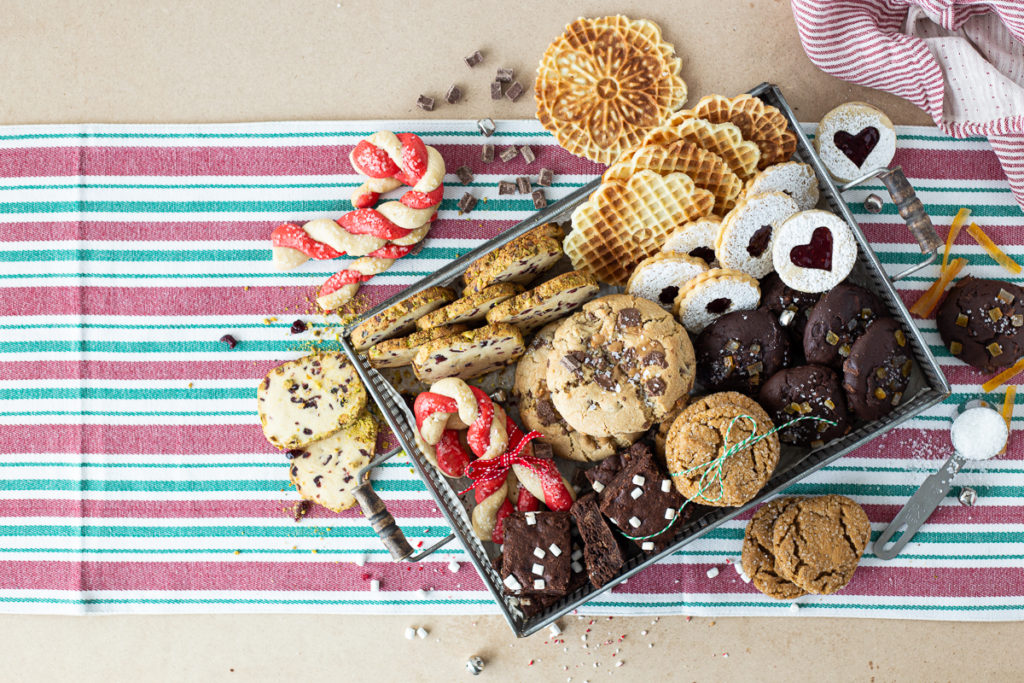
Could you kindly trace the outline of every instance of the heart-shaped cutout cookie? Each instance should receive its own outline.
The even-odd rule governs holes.
[[[881,139],[878,129],[872,125],[864,128],[855,135],[843,130],[837,131],[833,137],[834,145],[859,168]]]
[[[798,267],[815,269],[827,271],[831,271],[832,267],[833,241],[832,232],[826,227],[822,226],[815,229],[808,244],[795,246],[791,249],[790,256],[791,262]]]

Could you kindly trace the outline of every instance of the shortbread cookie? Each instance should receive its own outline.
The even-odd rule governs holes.
[[[418,319],[455,299],[454,291],[446,287],[431,287],[396,304],[366,320],[351,332],[351,343],[356,350],[362,351],[383,340],[412,331]]]
[[[779,226],[798,211],[797,203],[788,195],[781,192],[771,192],[745,197],[724,217],[715,248],[716,257],[721,266],[742,271],[756,278],[763,277],[773,270],[773,246]]]
[[[698,379],[705,389],[711,391],[737,391],[750,395],[756,395],[765,381],[786,365],[789,359],[789,338],[774,316],[764,308],[750,311],[738,311],[723,315],[702,331],[694,343],[698,372]]]
[[[554,266],[560,259],[563,253],[560,242],[550,237],[527,234],[488,254],[469,266],[463,275],[466,285],[463,294],[469,296],[495,284],[506,282],[524,283],[534,278],[538,274]]]
[[[682,287],[674,303],[673,310],[686,329],[695,334],[700,332],[718,317],[739,310],[752,310],[758,306],[760,298],[760,290],[757,280],[743,272],[726,268],[713,268],[693,278]]]
[[[780,514],[791,504],[802,499],[797,497],[785,497],[772,500],[758,508],[746,527],[741,555],[742,569],[758,590],[767,596],[779,600],[791,600],[805,595],[806,591],[795,584],[779,576],[775,569],[775,560],[773,538],[774,525]]]
[[[661,251],[667,253],[678,253],[701,259],[706,262],[708,266],[716,267],[715,247],[721,227],[721,219],[716,216],[709,216],[687,223],[677,228],[667,237],[662,246]]]
[[[845,183],[875,169],[887,167],[895,155],[896,143],[895,129],[890,119],[880,110],[869,104],[861,102],[848,102],[837,107],[825,114],[819,123],[814,143],[822,161],[833,177]]]
[[[367,350],[366,355],[370,365],[376,368],[399,367],[411,364],[416,353],[422,345],[428,342],[462,332],[469,328],[463,324],[444,325],[426,330],[420,330],[406,337],[382,341]]]
[[[295,449],[325,438],[355,419],[365,408],[367,400],[366,391],[355,370],[342,353],[315,353],[277,366],[260,383],[257,394],[258,411],[264,434],[270,443],[280,449]]]
[[[416,325],[421,331],[439,326],[460,323],[471,323],[484,320],[488,312],[496,305],[522,292],[522,288],[518,285],[511,283],[502,283],[488,287],[481,291],[463,297],[454,301],[446,306],[421,317],[416,321]]]
[[[489,324],[505,323],[514,324],[527,331],[564,316],[596,295],[599,290],[599,284],[592,274],[580,271],[572,271],[557,276],[528,291],[506,300],[495,306],[487,313],[486,319]]]
[[[819,497],[802,499],[789,504],[780,514],[773,528],[772,540],[775,559],[775,569],[779,576],[795,584],[806,591],[821,594],[832,594],[843,588],[852,578],[869,539],[871,530],[870,522],[864,510],[854,501],[843,496],[831,494]]]
[[[778,227],[772,253],[773,264],[783,282],[790,287],[803,292],[816,293],[828,291],[844,280],[852,270],[857,258],[857,244],[849,225],[841,218],[830,212],[818,210],[810,210],[796,213]]]
[[[704,260],[686,255],[662,252],[640,262],[626,285],[626,293],[653,301],[667,310],[671,310],[681,286],[698,275],[708,270],[708,265]]]
[[[693,349],[686,331],[668,313],[652,302],[632,296],[619,294],[603,297],[590,302],[560,325],[554,336],[552,354],[548,361],[547,380],[554,406],[571,427],[586,434],[602,437],[645,430],[665,417],[692,388],[695,373]]]
[[[512,391],[519,401],[519,413],[526,430],[541,432],[540,441],[548,443],[556,456],[570,460],[585,462],[602,460],[614,454],[617,450],[628,446],[642,436],[642,431],[608,437],[594,437],[578,432],[570,427],[558,412],[551,400],[546,378],[548,359],[551,351],[553,335],[562,321],[555,321],[540,329],[528,345],[525,353],[517,362],[514,384]]]
[[[849,357],[843,365],[843,378],[850,411],[862,420],[871,421],[880,419],[900,405],[909,383],[913,367],[913,362],[906,334],[894,318],[884,317],[874,321],[860,338],[853,343]]]
[[[429,342],[420,347],[412,363],[414,375],[427,384],[446,377],[469,379],[477,377],[504,366],[522,355],[525,349],[522,333],[516,327],[506,324],[490,325]]]
[[[770,432],[775,427],[766,412],[753,400],[736,392],[722,392],[694,400],[674,421],[667,438],[666,455],[668,469],[678,490],[688,499],[703,505],[731,507],[742,505],[755,497],[774,472],[780,455],[780,445],[777,435]],[[755,435],[763,438],[721,460],[721,470],[714,464],[728,449]]]
[[[360,417],[325,439],[310,444],[291,454],[290,479],[302,498],[318,504],[334,512],[340,512],[354,506],[356,502],[351,492],[360,484],[357,478],[358,471],[370,462],[374,452],[377,434],[377,424],[369,414],[364,412]]]
[[[801,211],[812,209],[817,205],[820,196],[817,176],[810,165],[799,162],[786,162],[770,166],[759,172],[747,182],[744,192],[744,196],[752,196],[758,194],[770,192],[782,192],[792,197]]]

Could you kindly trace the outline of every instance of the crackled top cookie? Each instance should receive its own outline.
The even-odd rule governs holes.
[[[896,145],[896,134],[892,122],[881,110],[862,102],[848,102],[837,107],[825,114],[819,123],[814,143],[825,166],[836,179],[844,182],[852,180],[871,170],[888,166],[894,157]]]
[[[595,436],[605,436],[646,430],[670,413],[676,405],[691,389],[695,374],[694,351],[686,331],[665,311],[656,304],[641,298],[621,294],[603,297],[590,302],[560,325],[554,336],[552,354],[548,361],[547,380],[553,403],[568,424],[578,431]]]
[[[795,584],[779,576],[775,569],[775,559],[773,539],[774,526],[780,514],[791,504],[802,499],[796,497],[785,497],[772,500],[762,506],[756,511],[746,527],[741,556],[742,568],[758,590],[769,597],[780,600],[791,600],[805,595],[806,591]]]

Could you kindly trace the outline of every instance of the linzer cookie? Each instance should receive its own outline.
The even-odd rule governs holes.
[[[794,214],[778,228],[772,251],[772,262],[782,281],[791,288],[804,292],[814,293],[827,291],[842,282],[851,272],[857,257],[857,244],[848,224],[841,218],[827,211],[809,210]]]
[[[716,258],[721,266],[741,271],[756,278],[763,277],[773,270],[772,254],[777,232],[781,224],[798,211],[796,203],[792,198],[780,191],[749,196],[740,202],[724,217],[715,247]]]
[[[991,373],[1014,364],[1024,353],[1024,288],[1008,282],[967,277],[958,282],[949,292],[936,315],[936,323],[940,336],[952,355],[980,370]]]
[[[738,311],[724,315],[713,322],[701,332],[694,344],[698,371],[698,379],[708,391],[736,391],[755,396],[765,381],[786,365],[789,358],[789,340],[783,329],[771,313],[763,309],[750,311]]]
[[[578,431],[600,437],[646,430],[670,412],[692,387],[695,372],[693,350],[687,333],[669,314],[652,302],[628,295],[610,295],[590,302],[560,325],[553,338],[553,351],[548,363],[547,380],[553,403],[568,424]]]
[[[744,191],[744,197],[769,192],[782,192],[792,197],[801,211],[812,209],[817,205],[820,196],[817,177],[810,165],[798,162],[786,162],[769,166],[759,172],[747,182]]]
[[[879,318],[870,325],[862,336],[853,343],[850,354],[843,366],[844,382],[849,408],[857,417],[869,421],[876,420],[886,415],[899,405],[908,386],[913,367],[911,352],[906,335],[894,318]]]
[[[357,478],[358,471],[370,462],[374,452],[377,434],[377,423],[366,412],[331,436],[291,452],[290,479],[302,498],[318,504],[334,512],[340,512],[354,506],[356,502],[351,492],[360,484]]]
[[[327,437],[356,418],[365,408],[367,399],[366,392],[353,367],[342,353],[316,353],[281,365],[271,370],[259,385],[257,399],[259,414],[264,434],[270,443],[280,449],[296,449]]]
[[[721,227],[721,219],[716,216],[708,216],[680,226],[667,236],[661,248],[661,252],[682,254],[701,259],[709,266],[714,267],[718,265],[714,250]]]
[[[475,378],[504,366],[519,357],[525,350],[522,334],[516,327],[505,324],[498,324],[460,333],[429,342],[420,347],[412,363],[414,374],[420,380],[428,383],[447,377],[457,377],[463,379]]]
[[[562,231],[556,225],[542,233],[533,231],[486,255],[469,266],[463,276],[466,283],[465,295],[473,294],[495,284],[506,282],[524,283],[532,279],[538,274],[552,267],[562,256],[560,238],[552,238],[553,230]]]
[[[699,333],[712,322],[723,315],[740,310],[752,310],[758,306],[760,299],[760,289],[757,280],[743,272],[726,268],[713,268],[690,280],[681,287],[673,307],[675,314],[686,329],[693,333]]]
[[[821,297],[809,314],[803,340],[805,358],[809,363],[822,364],[841,371],[845,359],[849,357],[853,343],[863,334],[869,324],[884,312],[881,303],[873,294],[862,288],[848,283],[841,283]]]
[[[680,254],[661,252],[640,262],[626,285],[626,293],[653,301],[667,310],[671,309],[678,294],[680,287],[698,275],[708,270],[708,265],[702,259]]]
[[[720,95],[709,95],[702,98],[692,109],[694,115],[714,123],[730,122],[736,125],[742,132],[744,139],[754,141],[762,153],[757,168],[762,169],[777,163],[788,161],[796,150],[796,135],[789,130],[786,118],[777,108],[764,104],[761,100],[750,95],[745,94],[730,98],[726,98]]]
[[[407,333],[413,329],[418,319],[455,299],[454,291],[445,287],[431,287],[404,300],[366,320],[351,332],[351,343],[356,350],[362,351],[385,339]]]
[[[467,330],[467,325],[455,324],[453,325],[444,325],[426,330],[418,331],[406,337],[382,341],[367,350],[366,355],[371,366],[376,368],[399,367],[411,364],[416,353],[423,344]]]
[[[557,276],[528,291],[506,300],[496,305],[487,313],[486,318],[489,324],[505,323],[514,324],[525,330],[530,330],[562,317],[596,295],[599,290],[598,282],[589,272],[571,271]]]
[[[419,329],[424,330],[439,326],[460,323],[471,323],[484,320],[488,312],[496,305],[522,292],[522,288],[518,285],[511,283],[500,283],[486,288],[478,292],[466,295],[442,308],[431,312],[421,317],[416,321],[416,325]]]
[[[672,45],[665,42],[657,25],[647,20],[632,20],[623,16],[578,19],[567,26],[565,32],[548,46],[538,67],[535,89],[538,120],[556,139],[560,145],[572,153],[605,164],[611,163],[626,149],[640,142],[645,134],[659,125],[686,101],[687,86],[679,76],[681,63]]]
[[[861,102],[850,102],[838,106],[826,114],[819,123],[814,143],[823,162],[828,170],[836,179],[844,182],[852,180],[871,170],[887,167],[895,155],[896,136],[893,124],[883,112],[871,105]]]

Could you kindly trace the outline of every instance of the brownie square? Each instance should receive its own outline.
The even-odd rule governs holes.
[[[570,510],[584,543],[584,558],[590,582],[598,589],[615,577],[625,561],[615,534],[608,525],[600,511],[596,494],[590,493],[577,499]]]
[[[586,471],[585,475],[589,481],[593,490],[598,496],[599,501],[603,501],[605,488],[611,483],[627,461],[636,455],[641,455],[649,450],[643,443],[637,443],[601,461],[595,466]]]
[[[565,597],[588,583],[588,578],[582,560],[583,551],[574,546],[572,555],[570,556],[571,564],[571,571],[568,588],[563,594],[550,595],[538,594],[524,594],[519,599],[519,606],[525,617],[529,618],[544,611],[557,603]]]
[[[608,484],[600,501],[601,512],[606,516],[628,536],[640,537],[658,534],[652,538],[635,541],[645,553],[655,553],[665,548],[679,529],[681,523],[689,513],[689,507],[685,508],[673,525],[666,527],[675,516],[684,499],[676,490],[669,477],[658,468],[649,449],[644,445],[641,449],[633,449],[632,454],[612,481]]]
[[[526,594],[541,595],[564,595],[568,589],[570,581],[572,546],[570,536],[570,521],[568,512],[516,512],[505,518],[505,538],[501,573],[506,592],[517,596]]]

